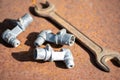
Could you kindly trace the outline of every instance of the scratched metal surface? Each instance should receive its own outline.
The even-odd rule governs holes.
[[[16,48],[12,48],[11,46],[7,44],[0,38],[0,80],[59,80],[111,80],[120,80],[120,67],[116,65],[109,61],[108,64],[110,66],[111,72],[107,73],[97,68],[93,55],[85,50],[79,43],[75,43],[72,47],[67,46],[63,46],[63,47],[70,48],[73,53],[75,63],[75,67],[72,69],[66,69],[64,63],[60,62],[50,62],[34,61],[32,56],[33,54],[32,53],[34,48],[33,43],[38,33],[42,30],[47,29],[51,29],[55,34],[58,30],[59,32],[58,26],[53,23],[53,24],[48,20],[35,16],[33,10],[31,0],[0,0],[0,34],[1,36],[2,32],[8,28],[13,28],[14,26],[11,21],[11,20],[15,20],[19,18],[26,13],[30,13],[33,17],[34,18],[34,22],[26,29],[26,31],[19,35],[18,38],[21,42],[20,46]],[[56,5],[57,12],[63,17],[71,23],[78,29],[88,36],[98,44],[103,46],[120,52],[120,4],[120,0],[50,0],[52,3]],[[55,45],[51,45],[53,46],[55,50],[59,50],[61,47]],[[41,46],[44,47],[45,45]]]

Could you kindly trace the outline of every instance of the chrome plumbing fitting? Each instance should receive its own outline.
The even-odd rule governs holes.
[[[75,40],[75,39],[74,35],[66,33],[66,29],[61,29],[63,30],[59,30],[61,31],[56,34],[53,34],[51,30],[45,30],[41,31],[34,43],[35,46],[41,46],[45,41],[50,42],[57,44],[63,45],[65,45],[63,44],[71,46],[74,44]]]
[[[13,46],[14,47],[16,47],[20,45],[20,41],[16,38],[18,35],[24,31],[25,31],[25,30],[28,26],[33,20],[32,16],[30,14],[26,14],[17,21],[15,22],[17,23],[16,27],[11,30],[9,29],[5,30],[2,35],[2,39]]]
[[[74,61],[71,51],[68,49],[63,48],[65,49],[61,49],[61,51],[60,52],[56,52],[52,49],[50,45],[47,45],[46,48],[36,48],[34,51],[34,59],[37,60],[50,61],[64,61],[65,65],[66,63],[67,68],[73,68],[74,66]]]

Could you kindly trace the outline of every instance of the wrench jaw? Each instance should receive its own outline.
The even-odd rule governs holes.
[[[105,71],[105,72],[109,72],[110,70],[107,64],[106,63],[106,62],[101,61],[103,60],[98,60],[100,61],[97,61],[97,63],[101,69]]]
[[[54,12],[55,12],[55,6],[51,3],[47,1],[46,2],[45,4],[48,5],[46,8],[40,7],[40,3],[39,6],[37,3],[34,8],[34,9],[38,16],[47,17],[49,17],[50,14]]]
[[[110,70],[107,64],[107,61],[112,60],[112,59],[118,62],[119,66],[120,64],[120,53],[106,49],[102,49],[104,50],[99,54],[101,55],[97,56],[98,65],[104,70],[104,71],[109,72]]]

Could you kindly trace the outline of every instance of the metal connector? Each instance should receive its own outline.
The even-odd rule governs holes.
[[[51,30],[45,30],[41,31],[34,43],[35,46],[40,46],[46,41],[51,42],[56,44],[65,45],[63,44],[71,46],[74,44],[75,40],[75,39],[74,35],[66,33],[66,29],[61,29],[63,30],[59,30],[61,31],[56,34],[53,34]]]
[[[67,68],[73,68],[74,66],[74,61],[71,51],[68,49],[63,48],[65,49],[61,49],[61,51],[60,52],[56,52],[52,49],[50,45],[47,45],[46,48],[36,48],[34,51],[34,59],[37,60],[51,61],[64,61],[65,65],[66,63]]]
[[[10,44],[14,47],[16,47],[20,45],[20,41],[16,38],[18,35],[24,31],[25,31],[25,30],[28,26],[33,20],[32,16],[29,14],[25,14],[24,16],[19,19],[16,23],[17,23],[16,27],[11,30],[7,29],[7,30],[3,32],[2,37],[3,40]]]

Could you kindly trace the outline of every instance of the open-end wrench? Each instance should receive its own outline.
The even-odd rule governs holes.
[[[78,40],[87,48],[95,55],[96,59],[97,62],[100,67],[105,71],[109,72],[110,70],[107,64],[106,63],[107,61],[113,59],[117,61],[119,65],[120,63],[120,54],[117,52],[104,48],[100,46],[90,39],[85,35],[81,32],[68,22],[60,16],[55,12],[55,7],[52,3],[48,2],[47,1],[48,7],[46,8],[38,7],[40,6],[36,4],[34,8],[36,13],[40,16],[45,17],[51,18],[53,20],[63,27],[65,28],[70,32],[75,35]]]

